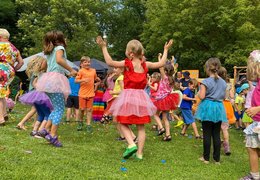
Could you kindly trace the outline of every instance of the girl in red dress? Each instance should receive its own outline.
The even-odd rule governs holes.
[[[150,123],[150,116],[153,116],[156,111],[156,107],[155,107],[147,94],[144,90],[147,83],[147,76],[148,68],[156,69],[164,66],[165,65],[169,48],[172,46],[173,40],[171,40],[165,44],[164,49],[163,55],[160,62],[149,62],[144,60],[144,49],[141,43],[137,40],[133,40],[129,41],[127,45],[125,54],[127,58],[122,61],[114,61],[108,52],[107,47],[107,43],[99,35],[96,40],[97,44],[101,47],[104,58],[106,62],[109,66],[116,67],[124,67],[124,89],[116,100],[114,101],[110,110],[117,119],[118,122],[121,123],[121,129],[127,141],[128,145],[125,152],[123,153],[123,157],[126,159],[130,157],[135,154],[135,157],[141,161],[143,157],[143,151],[145,140],[145,131],[144,124]],[[138,146],[134,143],[129,125],[136,124],[138,132]]]

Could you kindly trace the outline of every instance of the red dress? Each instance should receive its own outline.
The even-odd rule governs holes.
[[[144,61],[141,65],[145,71],[142,73],[138,73],[134,72],[134,68],[131,60],[125,58],[124,84],[124,89],[121,93],[116,99],[113,103],[110,109],[113,115],[117,117],[117,121],[122,124],[141,124],[150,123],[150,116],[154,115],[156,111],[156,108],[150,99],[150,98],[144,90],[146,86],[147,82],[147,74],[148,70]]]

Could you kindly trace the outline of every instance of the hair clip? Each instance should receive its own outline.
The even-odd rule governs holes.
[[[260,62],[260,50],[255,50],[250,53],[250,57],[252,57],[252,60],[255,62]]]

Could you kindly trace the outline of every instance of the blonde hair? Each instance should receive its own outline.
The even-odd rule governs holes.
[[[153,72],[151,76],[151,77],[156,79],[157,83],[158,82],[161,80],[161,74],[158,72]]]
[[[10,34],[6,29],[0,28],[0,36],[2,36],[4,38],[9,39],[10,35]]]
[[[34,73],[36,75],[40,73],[42,71],[43,71],[42,67],[42,63],[45,61],[47,61],[47,59],[41,56],[37,56],[39,55],[35,56],[31,59],[27,65],[26,74],[29,77],[27,78],[31,78],[32,74]]]
[[[143,57],[144,50],[143,46],[140,41],[136,40],[132,40],[130,41],[129,41],[126,47],[126,51],[129,53],[133,53],[136,57],[142,59]]]
[[[260,50],[253,50],[255,51],[251,52],[247,62],[247,79],[250,81],[258,81],[256,80],[260,78]]]
[[[219,59],[217,58],[209,58],[205,64],[206,72],[208,75],[213,74],[214,74],[214,78],[217,79],[218,79],[218,72],[221,66],[221,63]]]
[[[84,62],[85,61],[90,61],[90,57],[86,56],[82,56],[80,60],[80,64]]]
[[[195,79],[190,79],[189,84],[194,85],[195,89],[196,88],[198,87],[198,81]]]

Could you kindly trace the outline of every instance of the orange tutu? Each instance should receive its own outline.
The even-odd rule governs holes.
[[[224,100],[223,102],[225,110],[226,110],[226,113],[229,124],[233,124],[237,121],[236,120],[234,113],[234,110],[232,105],[230,101],[228,100]]]

